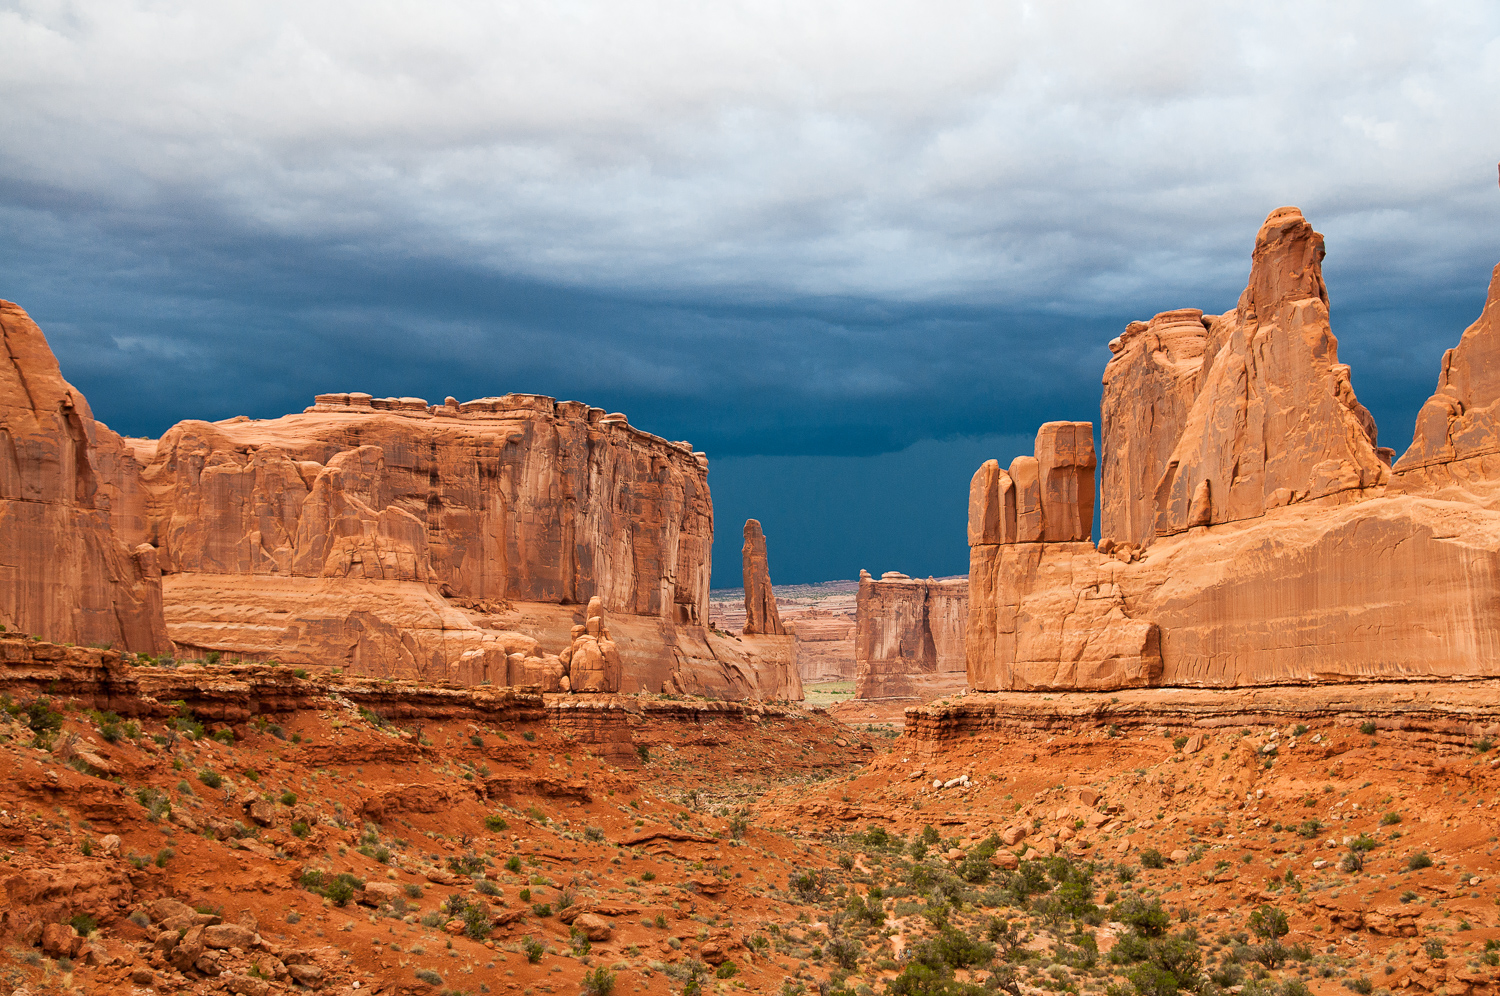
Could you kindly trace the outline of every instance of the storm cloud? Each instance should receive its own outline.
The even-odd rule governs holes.
[[[1171,307],[1231,308],[1244,282],[1254,230],[1272,207],[1297,203],[1329,240],[1327,273],[1342,353],[1388,444],[1401,448],[1442,353],[1476,314],[1500,244],[1494,167],[1500,148],[1500,12],[1493,4],[883,3],[19,3],[0,3],[0,294],[29,308],[102,419],[125,433],[157,435],[179,418],[280,415],[331,389],[460,399],[522,390],[590,401],[709,452],[721,518],[715,583],[735,583],[739,515],[766,519],[778,582],[849,575],[851,542],[879,568],[943,574],[964,570],[961,499],[924,519],[919,499],[968,476],[981,437],[1004,449],[1047,418],[1095,418],[1106,343],[1127,322]]]

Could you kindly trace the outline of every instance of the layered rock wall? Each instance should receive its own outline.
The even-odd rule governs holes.
[[[1052,534],[1024,527],[1029,468],[982,466],[970,486],[971,606],[968,635],[969,683],[978,690],[1113,689],[1155,685],[1221,687],[1391,680],[1444,680],[1500,675],[1500,488],[1500,466],[1483,441],[1496,431],[1488,409],[1500,399],[1500,379],[1486,372],[1500,353],[1500,275],[1482,317],[1446,357],[1438,393],[1424,408],[1412,449],[1392,473],[1369,414],[1355,398],[1347,365],[1339,364],[1320,267],[1324,242],[1295,208],[1274,211],[1257,236],[1248,286],[1235,310],[1215,317],[1187,308],[1132,325],[1112,344],[1103,397],[1103,537],[1098,544],[1049,541]],[[1016,531],[1008,531],[1014,493]]]
[[[158,547],[163,569],[173,573],[396,580],[443,584],[446,593],[463,599],[585,603],[597,594],[607,610],[692,624],[705,622],[713,516],[704,455],[631,428],[622,416],[530,394],[429,407],[418,399],[377,399],[356,395],[323,395],[304,413],[267,421],[183,422],[157,442],[134,441],[139,465],[120,474],[140,476],[140,492],[118,523],[131,539]]]
[[[158,560],[154,549],[123,543],[112,522],[112,494],[107,482],[115,467],[126,462],[120,437],[95,420],[84,396],[65,380],[41,330],[18,305],[0,300],[0,333],[5,347],[0,359],[0,620],[8,630],[43,636],[59,642],[104,645],[153,653],[167,647]]]
[[[919,580],[894,572],[886,572],[879,581],[862,571],[856,607],[855,644],[856,698],[866,699],[915,698],[924,701],[961,690],[966,682],[964,643],[969,600],[968,581],[964,578]]]

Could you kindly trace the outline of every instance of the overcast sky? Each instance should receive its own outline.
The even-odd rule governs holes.
[[[123,433],[157,435],[182,417],[276,416],[333,390],[462,399],[522,390],[588,401],[709,452],[718,520],[715,584],[737,584],[740,522],[752,514],[767,524],[774,581],[810,581],[892,569],[927,575],[963,572],[965,484],[979,458],[1019,453],[1042,420],[1095,419],[1106,342],[1129,322],[1175,306],[1227,311],[1244,285],[1254,233],[1271,208],[1296,203],[1327,237],[1335,332],[1384,442],[1403,449],[1443,352],[1477,314],[1500,247],[1500,5],[1491,2],[1393,3],[732,3],[0,2],[0,295],[28,307],[100,417]]]

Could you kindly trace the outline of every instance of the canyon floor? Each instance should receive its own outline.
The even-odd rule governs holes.
[[[935,736],[915,723],[907,732],[842,724],[822,710],[669,700],[615,703],[613,733],[571,699],[482,718],[360,706],[305,672],[304,706],[218,723],[174,702],[142,701],[135,717],[94,710],[34,674],[8,692],[0,719],[0,879],[6,892],[0,992],[11,993],[737,993],[1175,992],[1306,993],[1491,992],[1500,973],[1500,893],[1495,884],[1500,762],[1487,741],[1374,728],[1355,721],[1223,729],[1093,726]],[[236,668],[200,666],[227,681]]]

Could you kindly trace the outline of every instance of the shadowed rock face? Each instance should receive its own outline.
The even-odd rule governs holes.
[[[1103,397],[1102,538],[1098,544],[1062,541],[1049,531],[1043,442],[1038,439],[1037,500],[1028,497],[1032,468],[986,464],[975,475],[970,492],[971,604],[966,647],[969,682],[974,689],[1111,689],[1151,685],[1229,687],[1291,683],[1462,678],[1500,674],[1500,430],[1495,413],[1500,384],[1500,269],[1483,315],[1446,356],[1438,392],[1423,410],[1412,447],[1393,473],[1368,413],[1355,399],[1347,366],[1339,363],[1321,271],[1323,241],[1294,207],[1273,211],[1257,235],[1248,285],[1235,310],[1215,317],[1187,308],[1133,324],[1112,344]],[[1041,528],[1025,525],[1032,505],[1041,506]]]
[[[63,378],[42,332],[19,305],[0,300],[0,327],[5,349],[0,358],[0,618],[8,629],[43,636],[60,643],[109,644],[115,648],[154,653],[168,648],[162,613],[160,574],[155,549],[127,549],[111,525],[111,508],[121,495],[108,484],[115,468],[126,462],[120,437],[95,420],[84,397]]]
[[[742,548],[743,578],[746,618],[742,632],[748,635],[770,635],[779,636],[788,634],[779,615],[769,576],[768,559],[765,537],[759,520],[749,519],[744,526],[744,543]]]

